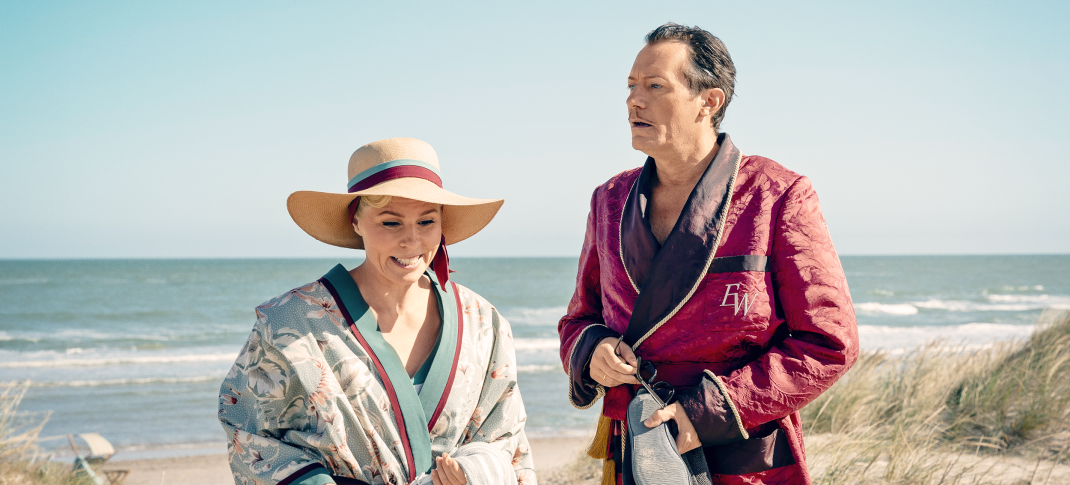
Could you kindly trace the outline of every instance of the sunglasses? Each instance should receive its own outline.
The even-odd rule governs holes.
[[[657,371],[653,363],[636,356],[637,362],[636,366],[637,370],[635,376],[640,383],[662,408],[672,403],[675,392],[675,390],[671,385],[664,381],[654,382],[657,375]],[[622,357],[619,351],[619,346],[623,339],[623,334],[618,340],[614,348],[614,352],[618,357]]]
[[[662,408],[671,404],[676,390],[668,383],[664,381],[654,382],[657,375],[657,370],[652,362],[643,360],[637,356],[637,372],[635,376],[641,384]]]

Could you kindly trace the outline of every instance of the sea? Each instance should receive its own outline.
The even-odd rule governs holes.
[[[224,434],[216,419],[218,387],[252,328],[255,306],[292,288],[315,280],[339,262],[351,269],[361,260],[277,259],[194,260],[0,260],[0,382],[29,385],[19,409],[25,419],[48,419],[41,433],[43,446],[60,457],[69,452],[67,434],[97,432],[118,449],[116,460],[225,452]],[[1029,337],[1040,314],[1048,309],[1070,310],[1070,255],[1023,255],[1015,256],[842,256],[855,307],[862,348],[898,353],[935,339],[969,348]],[[557,326],[575,287],[576,258],[455,258],[453,279],[487,298],[513,326],[520,386],[528,415],[529,436],[583,436],[592,432],[599,406],[581,411],[568,404],[566,379],[559,360]]]

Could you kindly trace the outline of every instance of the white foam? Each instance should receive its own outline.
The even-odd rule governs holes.
[[[595,428],[582,425],[572,427],[525,427],[525,436],[532,438],[573,438],[584,439],[586,444],[595,434]]]
[[[554,364],[550,364],[546,365],[523,365],[517,366],[517,373],[538,373],[551,371],[556,370],[562,371],[562,366]]]
[[[34,381],[30,383],[30,387],[92,387],[115,386],[159,384],[169,384],[196,383],[214,381],[222,382],[225,376],[221,375],[208,375],[204,376],[183,377],[165,378],[158,377],[140,378],[125,378],[94,380],[45,381]],[[14,384],[16,382],[7,382],[0,385]]]
[[[49,280],[46,278],[25,278],[21,279],[0,279],[0,285],[19,285],[42,284],[46,284]]]
[[[2,332],[0,340],[15,340],[33,342],[69,342],[77,340],[90,341],[107,341],[122,340],[160,342],[180,340],[196,335],[195,331],[188,330],[181,334],[166,330],[168,334],[105,332],[89,329],[67,329],[62,331],[50,332],[20,331]],[[85,342],[91,345],[96,343]]]
[[[556,326],[561,318],[567,311],[567,307],[550,307],[546,308],[511,308],[502,313],[511,324],[516,325]]]
[[[191,355],[145,356],[133,357],[129,356],[119,357],[87,359],[61,359],[0,362],[0,368],[45,368],[102,366],[116,365],[206,362],[234,361],[237,356],[237,352],[230,353],[195,354]]]
[[[968,324],[948,326],[916,326],[902,327],[863,325],[858,326],[861,348],[869,350],[908,351],[928,342],[941,339],[950,345],[961,346],[968,348],[983,348],[994,342],[1029,338],[1035,327],[1031,325],[1021,325],[986,323],[968,323]]]
[[[988,294],[985,299],[995,303],[1028,303],[1053,308],[1065,307],[1070,306],[1070,296],[1041,294],[1039,295],[1016,295],[994,294]]]
[[[519,338],[514,340],[514,350],[559,350],[560,344],[559,340],[555,338]]]
[[[918,310],[915,306],[908,304],[885,304],[873,302],[857,303],[855,306],[856,312],[873,314],[878,313],[897,315],[910,315],[917,314]]]
[[[1037,285],[1029,286],[1028,285],[1022,286],[1016,286],[1018,287],[1007,285],[1002,288],[1006,291],[1030,291],[1028,290],[1043,291],[1045,286],[1041,285]]]
[[[926,301],[912,302],[914,306],[927,309],[961,312],[975,312],[996,311],[1009,312],[1038,310],[1047,308],[1060,309],[1070,309],[1070,297],[1059,296],[1040,299],[1019,299],[1032,297],[1030,295],[988,295],[988,300],[993,303],[986,303],[963,300],[949,300],[931,299]],[[990,297],[1000,297],[995,300]]]

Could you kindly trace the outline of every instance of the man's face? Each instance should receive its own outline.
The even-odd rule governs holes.
[[[708,117],[701,116],[705,101],[702,96],[692,95],[683,71],[689,65],[689,47],[683,43],[670,41],[646,46],[637,55],[628,78],[629,95],[627,101],[633,148],[656,158],[658,153],[674,152],[684,149],[700,135],[699,130],[710,130]]]

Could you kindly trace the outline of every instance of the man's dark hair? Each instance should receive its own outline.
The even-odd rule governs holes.
[[[724,103],[720,110],[714,114],[711,120],[714,130],[719,130],[719,126],[724,117],[726,108],[733,96],[736,70],[727,49],[721,40],[707,31],[697,27],[689,27],[669,22],[656,28],[646,36],[647,46],[669,41],[677,41],[689,46],[691,63],[683,72],[693,95],[707,89],[720,88],[726,93]]]

